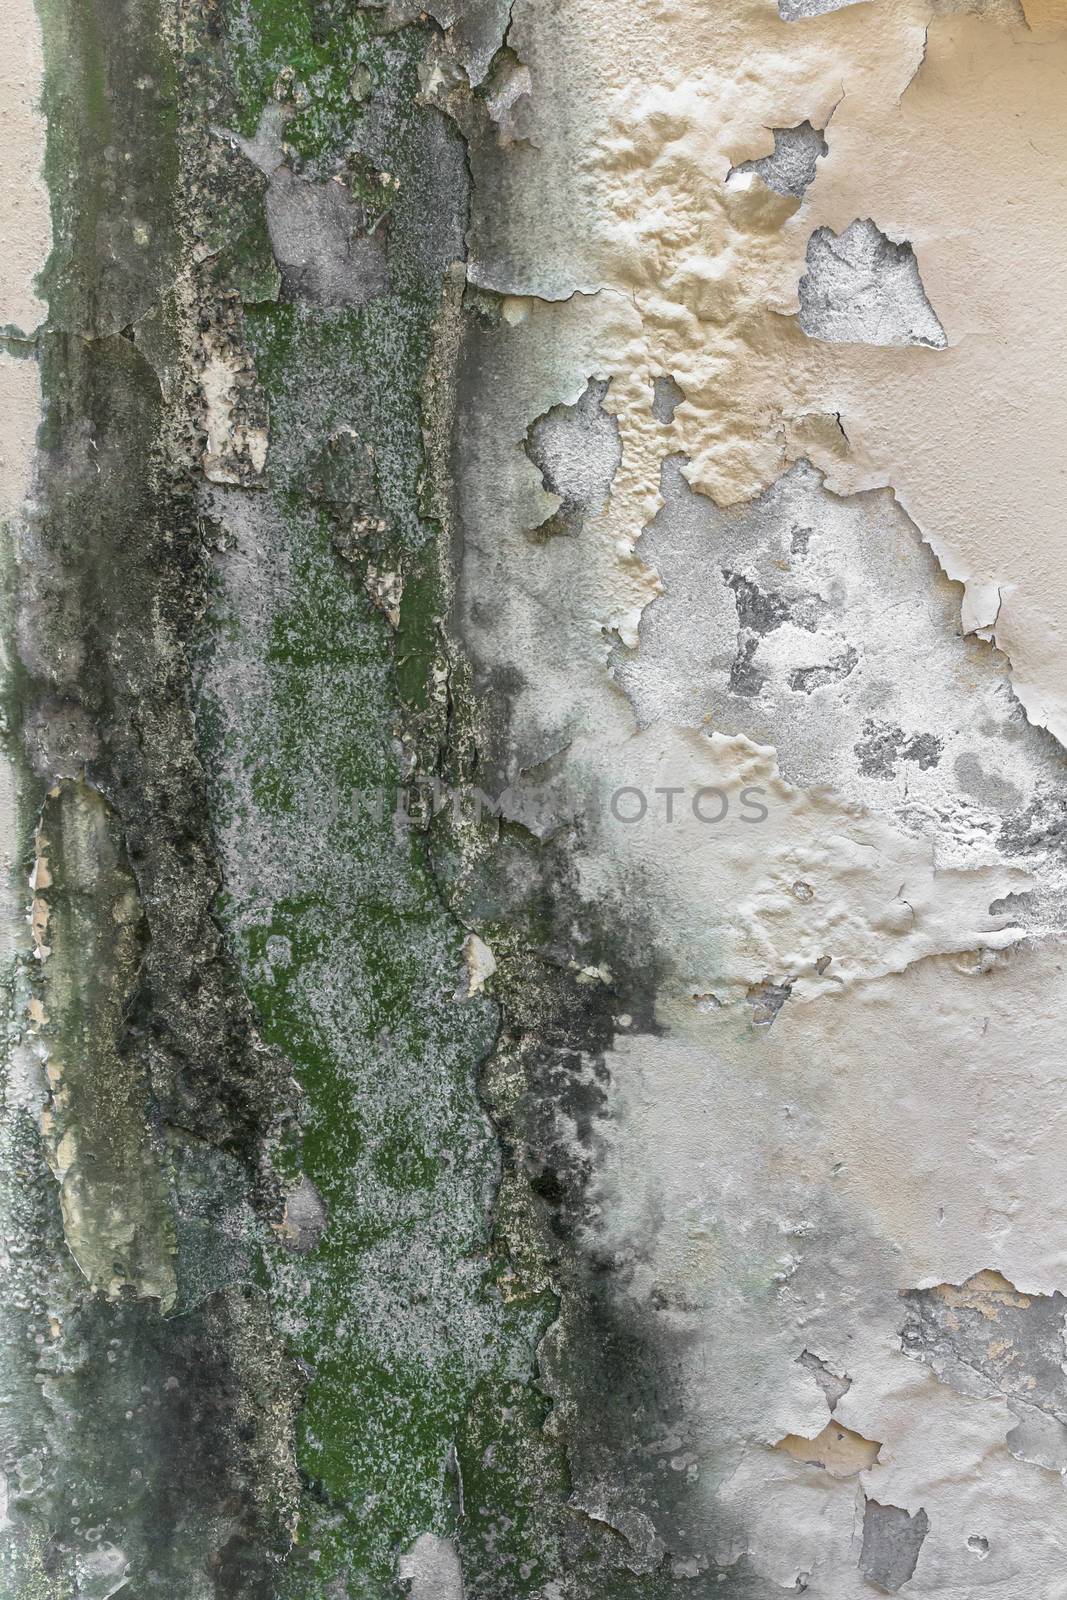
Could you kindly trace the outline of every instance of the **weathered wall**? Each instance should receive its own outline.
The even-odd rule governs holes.
[[[289,1600],[614,1600],[896,1593],[1057,1600],[1067,1545],[1065,975],[1067,791],[1062,524],[1067,15],[1060,0],[663,0],[361,7],[342,0],[147,0],[19,0],[1,89],[3,293],[4,757],[6,1062],[0,1131],[0,1593],[14,1600],[258,1596]]]

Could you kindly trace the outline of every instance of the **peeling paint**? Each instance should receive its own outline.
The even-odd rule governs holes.
[[[861,1551],[860,1568],[865,1578],[884,1592],[895,1593],[913,1576],[921,1548],[929,1527],[929,1520],[922,1508],[911,1515],[903,1508],[867,1500],[865,1505],[863,1546]]]
[[[810,337],[837,343],[861,343],[881,346],[918,345],[944,349],[948,340],[923,288],[914,251],[909,241],[893,242],[869,219],[858,219],[836,237],[828,228],[817,229],[809,240],[806,253],[807,270],[798,285],[799,326]]]

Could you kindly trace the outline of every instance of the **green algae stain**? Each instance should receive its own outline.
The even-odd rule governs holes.
[[[301,502],[300,486],[313,451],[341,425],[380,442],[378,479],[395,558],[428,566],[435,543],[416,515],[420,461],[418,378],[400,307],[317,319],[291,307],[261,308],[252,320],[260,379],[268,385],[274,429],[272,505],[259,507],[250,546],[286,567],[286,581],[262,615],[254,582],[242,589],[242,563],[221,558],[214,616],[219,650],[205,670],[205,693],[224,736],[209,753],[220,811],[241,819],[228,837],[226,916],[267,1041],[286,1052],[301,1087],[300,1165],[324,1204],[329,1226],[309,1256],[276,1255],[274,1302],[307,1378],[297,1454],[306,1486],[300,1546],[290,1565],[287,1594],[320,1595],[341,1576],[351,1596],[388,1592],[398,1551],[423,1531],[453,1532],[457,1497],[448,1468],[476,1387],[502,1362],[530,1362],[485,1278],[486,1215],[498,1172],[495,1142],[475,1097],[476,1072],[496,1033],[495,1011],[484,1001],[459,1001],[462,935],[441,904],[420,836],[394,816],[393,796],[404,775],[393,745],[402,720],[390,629],[364,593],[357,568],[334,549],[334,523]],[[229,720],[222,705],[228,680],[259,683],[255,714]],[[350,803],[352,788],[386,794],[380,814]],[[413,592],[426,607],[436,600],[423,578]],[[245,512],[220,507],[238,526]],[[388,327],[383,353],[375,330]],[[284,789],[285,809],[271,802]]]
[[[273,94],[294,112],[286,134],[290,142],[303,156],[341,154],[350,140],[352,123],[372,88],[385,82],[385,43],[376,33],[372,12],[343,4],[330,5],[319,0],[227,0],[225,10],[229,60],[241,132],[251,135],[255,129],[263,103]]]
[[[216,585],[199,672],[198,715],[226,886],[218,910],[256,1010],[262,1040],[288,1058],[298,1085],[298,1125],[271,1152],[285,1183],[310,1182],[327,1224],[305,1248],[286,1250],[283,1227],[270,1266],[275,1318],[304,1376],[296,1453],[303,1487],[298,1539],[278,1586],[279,1600],[362,1600],[397,1593],[396,1558],[422,1532],[452,1536],[462,1548],[466,1587],[473,1597],[534,1595],[553,1572],[567,1489],[559,1445],[541,1432],[548,1404],[533,1380],[536,1346],[555,1310],[542,1280],[524,1287],[492,1242],[489,1221],[501,1181],[499,1145],[477,1094],[482,1066],[495,1044],[498,1011],[486,997],[461,998],[463,936],[431,859],[428,836],[393,803],[414,779],[451,769],[441,623],[448,610],[447,540],[427,509],[428,374],[449,266],[463,253],[467,173],[458,136],[416,100],[425,32],[415,27],[379,34],[371,12],[245,0],[225,12],[234,101],[228,122],[250,135],[271,96],[287,106],[286,142],[319,179],[339,171],[357,198],[365,177],[389,174],[389,291],[356,310],[287,299],[246,307],[243,333],[272,418],[265,493],[208,489],[204,511],[219,531]],[[395,632],[367,592],[370,571],[398,574],[404,591]]]

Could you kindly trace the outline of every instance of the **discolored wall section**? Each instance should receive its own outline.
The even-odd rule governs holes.
[[[0,1593],[12,1600],[260,1596],[288,1600],[664,1600],[669,1597],[1057,1596],[1067,1534],[1063,1171],[1065,843],[1062,481],[1067,19],[1057,0],[535,4],[356,7],[345,0],[135,0],[121,20],[97,0],[48,0],[17,13],[2,95],[2,213],[13,235],[3,302],[5,1068],[0,1136]]]

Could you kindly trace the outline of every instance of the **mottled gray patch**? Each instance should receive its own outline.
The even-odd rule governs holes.
[[[989,909],[990,916],[1004,919],[1008,922],[1018,924],[1025,922],[1031,910],[1033,891],[1025,890],[999,897],[990,902]]]
[[[779,17],[786,22],[794,22],[823,15],[862,1],[860,0],[778,0]]]
[[[797,691],[810,694],[816,689],[822,687],[849,676],[859,662],[859,652],[851,645],[828,663],[795,669],[789,675],[789,687]]]
[[[463,1600],[464,1588],[461,1566],[454,1546],[450,1540],[431,1533],[426,1533],[419,1536],[405,1553],[400,1556],[397,1571],[399,1579],[409,1584],[407,1591],[410,1600]]]
[[[929,1520],[923,1508],[911,1515],[903,1508],[869,1499],[865,1503],[862,1546],[859,1563],[860,1569],[867,1581],[890,1593],[898,1591],[913,1575],[921,1548],[929,1529]]]
[[[790,997],[793,983],[789,981],[778,983],[768,978],[749,987],[746,998],[751,1009],[753,1025],[759,1027],[770,1027],[786,1002]]]
[[[772,155],[742,163],[730,169],[728,179],[736,173],[755,173],[771,189],[780,194],[802,198],[815,177],[817,162],[829,152],[823,132],[806,120],[792,128],[773,128],[774,149]]]
[[[731,665],[728,686],[732,695],[744,697],[754,697],[761,691],[766,680],[764,675],[756,665],[754,659],[758,644],[758,637],[750,636],[738,638],[737,652]]]
[[[1015,810],[1022,804],[1019,790],[1002,772],[988,771],[971,752],[962,752],[953,763],[954,774],[962,789],[980,801],[988,802],[1007,814]]]
[[[673,421],[675,410],[685,399],[684,391],[671,374],[660,374],[653,379],[653,390],[652,413],[655,420],[665,426]]]
[[[903,749],[902,754],[905,759],[918,765],[921,769],[926,770],[938,764],[943,750],[942,739],[931,733],[924,733],[910,737]]]
[[[890,240],[870,218],[854,220],[839,236],[826,226],[815,230],[809,241],[806,254],[807,271],[799,282],[799,324],[807,336],[827,342],[862,343],[880,346],[920,345],[935,348],[946,348],[946,335],[925,294],[912,244]]]
[[[756,582],[740,574],[723,569],[723,579],[734,594],[740,628],[761,635],[766,635],[782,625],[790,617],[790,607],[777,593],[763,591]]]
[[[283,296],[323,306],[363,305],[381,295],[387,288],[387,253],[383,227],[376,232],[366,230],[363,210],[338,178],[317,184],[296,175],[284,165],[273,174],[267,192],[266,207],[269,236],[281,275]]]
[[[897,776],[898,762],[907,761],[913,763],[923,771],[938,766],[944,746],[941,739],[931,733],[906,734],[901,727],[868,719],[863,724],[863,737],[854,747],[861,771],[868,775],[879,775],[889,778]]]
[[[1005,819],[998,836],[997,845],[1008,856],[1026,855],[1035,850],[1067,855],[1067,799],[1058,794],[1041,794]]]
[[[575,404],[556,406],[535,421],[529,429],[525,445],[527,455],[541,473],[544,489],[562,498],[560,507],[535,531],[539,539],[578,533],[586,518],[598,515],[603,509],[622,456],[617,419],[602,407],[611,380],[591,380]]]
[[[722,576],[727,586],[733,593],[737,612],[738,626],[736,653],[731,667],[729,685],[731,692],[749,698],[759,693],[766,680],[766,675],[755,659],[761,638],[772,633],[791,619],[809,630],[813,625],[801,602],[788,603],[776,592],[762,589],[758,583],[742,574],[723,569]]]
[[[805,1350],[797,1359],[798,1364],[805,1368],[812,1375],[826,1399],[829,1408],[832,1412],[841,1398],[851,1389],[852,1378],[839,1376],[832,1371],[825,1361],[809,1350]]]
[[[307,1177],[303,1176],[297,1185],[286,1197],[282,1223],[279,1228],[279,1236],[286,1247],[300,1254],[307,1254],[316,1246],[327,1226],[328,1220],[325,1206],[315,1187]]]
[[[1067,1470],[1067,1381],[1065,1377],[1067,1296],[1058,1292],[1047,1296],[1020,1293],[998,1273],[982,1271],[960,1287],[946,1284],[907,1293],[902,1345],[905,1353],[927,1364],[941,1381],[963,1394],[986,1398],[1003,1398],[1018,1421],[1007,1437],[1008,1448],[1019,1458],[1059,1471]]]

